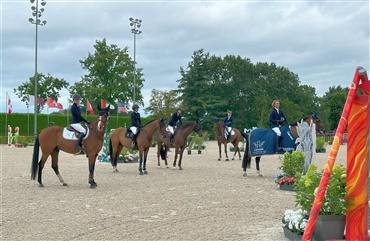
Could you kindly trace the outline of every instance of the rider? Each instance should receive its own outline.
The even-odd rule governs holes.
[[[225,128],[225,132],[227,136],[227,141],[229,141],[230,140],[232,128],[234,124],[234,117],[232,117],[232,112],[230,109],[228,112],[228,116],[226,117],[225,118],[223,122],[224,128]]]
[[[182,110],[179,106],[176,110],[176,112],[172,114],[171,118],[168,124],[168,129],[171,133],[172,134],[171,137],[170,142],[173,143],[174,135],[174,126],[175,128],[178,122],[180,126],[182,123],[181,116]]]
[[[80,102],[81,96],[78,94],[74,94],[73,97],[73,105],[71,106],[72,120],[71,124],[70,124],[74,129],[80,133],[78,137],[77,145],[76,145],[75,149],[78,150],[77,154],[82,153],[83,155],[83,151],[84,149],[82,145],[82,141],[86,134],[86,130],[85,129],[80,123],[83,121],[89,124],[91,123],[83,117],[82,118],[81,111],[78,105]]]
[[[132,144],[130,145],[135,146],[136,144],[136,135],[138,132],[139,128],[141,128],[142,127],[141,122],[140,113],[138,112],[139,108],[140,107],[136,104],[134,104],[132,108],[133,110],[133,112],[131,114],[131,125],[130,129],[134,135],[132,140]]]
[[[282,136],[279,127],[285,122],[287,122],[288,123],[286,118],[282,110],[279,109],[280,105],[280,104],[279,100],[274,100],[272,103],[273,110],[271,111],[270,118],[270,122],[272,130],[277,134],[276,145],[277,145],[277,149],[278,151],[282,150],[281,143]]]

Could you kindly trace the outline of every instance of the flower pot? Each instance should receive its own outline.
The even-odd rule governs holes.
[[[198,154],[201,154],[202,152],[202,150],[198,150]]]
[[[294,185],[292,184],[283,183],[279,185],[279,187],[281,190],[290,191],[294,191]]]
[[[294,241],[301,241],[302,239],[302,235],[300,235],[296,233],[293,232],[289,229],[284,226],[283,225],[284,236],[288,239]]]
[[[188,150],[188,155],[191,155],[191,150]]]
[[[321,241],[333,239],[339,239],[339,240],[343,239],[344,235],[345,223],[345,216],[343,215],[319,215],[317,219],[316,224],[314,230],[314,237],[316,241]]]

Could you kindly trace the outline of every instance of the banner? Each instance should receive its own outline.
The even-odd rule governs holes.
[[[88,110],[90,115],[92,115],[94,112],[91,104],[87,99],[86,106],[87,104],[87,112]]]
[[[115,106],[111,103],[103,99],[101,99],[101,108],[105,108],[109,105],[110,105],[110,109],[115,109]]]
[[[127,114],[129,113],[127,108],[125,104],[126,103],[121,102],[117,102],[118,108],[118,113],[123,113],[123,112]]]
[[[9,93],[6,93],[7,99],[7,114],[12,114],[12,105],[10,97],[8,94]]]
[[[51,98],[49,96],[47,99],[47,103],[49,108],[57,108],[61,110],[62,108],[63,110],[63,106],[62,104],[57,102]]]

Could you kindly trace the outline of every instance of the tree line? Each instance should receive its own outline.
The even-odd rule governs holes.
[[[215,56],[201,49],[194,51],[190,61],[185,68],[180,66],[181,79],[175,80],[178,84],[177,89],[161,91],[156,89],[152,89],[149,105],[144,110],[152,118],[169,117],[179,105],[183,110],[183,116],[185,120],[203,119],[204,129],[211,130],[214,118],[224,118],[229,110],[233,111],[233,115],[236,119],[235,128],[268,127],[272,101],[276,99],[280,100],[281,106],[290,123],[317,112],[326,129],[331,130],[336,129],[349,89],[348,87],[332,86],[322,97],[318,97],[314,87],[300,83],[299,76],[285,67],[272,63],[262,62],[252,63],[250,59],[235,55]],[[144,70],[136,67],[136,78],[134,82],[134,63],[128,52],[128,47],[121,49],[113,44],[109,45],[104,38],[102,41],[97,40],[94,45],[95,53],[88,53],[86,57],[80,61],[81,66],[87,73],[71,86],[66,80],[55,78],[48,74],[38,73],[38,89],[39,97],[44,98],[50,97],[58,101],[60,89],[66,88],[71,94],[78,93],[96,107],[102,98],[111,103],[119,102],[132,103],[135,88],[136,101],[139,105],[144,106],[143,97],[141,91],[144,85]],[[34,75],[13,90],[23,102],[29,105],[28,95],[33,95],[34,85]],[[38,111],[42,110],[43,106],[38,106]],[[118,109],[114,109],[112,114],[116,113]]]

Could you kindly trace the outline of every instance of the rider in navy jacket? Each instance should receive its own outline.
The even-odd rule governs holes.
[[[229,140],[233,125],[234,125],[234,117],[232,115],[232,111],[228,111],[228,116],[224,118],[223,124],[225,128],[225,130],[227,134],[227,140]]]
[[[276,141],[277,145],[277,149],[278,151],[282,149],[281,146],[281,138],[282,140],[281,132],[279,128],[284,122],[288,123],[286,118],[282,110],[279,109],[280,105],[280,103],[278,100],[274,100],[272,103],[272,107],[275,108],[271,111],[270,116],[270,122],[272,130],[277,134],[277,138]]]

